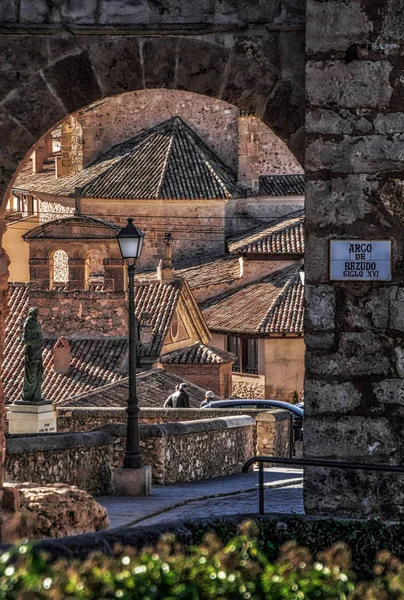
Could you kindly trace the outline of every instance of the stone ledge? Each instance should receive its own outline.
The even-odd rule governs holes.
[[[281,409],[276,409],[269,412],[265,412],[261,413],[254,418],[258,422],[271,422],[290,421],[290,415],[289,411]]]
[[[24,453],[28,451],[41,451],[55,450],[76,447],[97,446],[101,446],[109,441],[109,436],[107,432],[101,431],[93,431],[95,432],[77,433],[64,433],[54,434],[9,436],[6,441],[6,450],[7,454],[15,454]]]

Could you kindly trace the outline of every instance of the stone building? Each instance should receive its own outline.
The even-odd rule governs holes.
[[[238,290],[209,301],[202,305],[204,317],[213,335],[211,345],[233,353],[239,359],[233,363],[233,395],[246,398],[271,398],[292,402],[296,392],[300,399],[303,392],[304,371],[303,306],[303,287],[298,272],[299,264],[292,264],[273,274],[253,283],[248,284]]]

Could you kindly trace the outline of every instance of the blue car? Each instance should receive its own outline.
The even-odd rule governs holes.
[[[232,399],[212,401],[203,401],[201,405],[201,409],[217,409],[221,408],[236,409],[260,409],[264,410],[275,409],[283,409],[289,411],[293,416],[295,436],[295,441],[302,440],[303,436],[303,425],[304,409],[290,403],[282,401],[267,399],[246,399],[232,398]]]

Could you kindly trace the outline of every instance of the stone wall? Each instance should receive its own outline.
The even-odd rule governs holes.
[[[39,317],[41,321],[44,333],[57,336],[64,335],[75,335],[91,337],[98,336],[110,336],[113,331],[115,336],[127,336],[127,307],[124,293],[116,292],[83,292],[43,291],[30,290],[30,303],[39,308]]]
[[[249,115],[242,115],[239,120],[239,154],[238,177],[238,182],[254,188],[258,189],[260,175],[277,174],[304,173],[302,167],[284,143],[271,130],[263,124],[261,120]]]
[[[182,423],[168,423],[164,425],[140,425],[141,446],[144,463],[153,467],[153,483],[163,484],[222,476],[239,472],[247,459],[254,455],[254,419],[245,415]],[[126,425],[108,425],[103,430],[81,433],[62,433],[43,436],[10,436],[7,440],[7,450],[5,468],[6,478],[11,481],[29,481],[42,484],[60,482],[75,485],[95,495],[111,494],[113,469],[122,464],[125,445]],[[207,452],[206,448],[214,448],[215,452]]]
[[[403,89],[404,15],[402,1],[394,0],[376,3],[371,0],[356,0],[348,2],[307,0],[306,49],[307,53],[306,82],[308,105],[306,119],[306,249],[305,259],[306,295],[305,339],[306,343],[305,422],[305,456],[370,463],[404,464],[403,420],[404,376],[404,268],[402,259],[404,243],[403,178],[404,100]],[[404,476],[317,469],[307,469],[305,485],[305,505],[307,513],[354,516],[375,515],[391,520],[401,518],[404,513]],[[329,282],[329,240],[333,239],[392,240],[392,278],[390,282]]]
[[[232,395],[236,397],[248,399],[261,399],[265,398],[265,377],[245,375],[233,373],[232,384]]]

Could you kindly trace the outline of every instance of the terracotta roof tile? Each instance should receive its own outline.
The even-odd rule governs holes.
[[[246,286],[217,300],[209,300],[201,311],[210,329],[217,332],[256,335],[264,337],[274,334],[302,334],[304,309],[303,298],[303,290],[298,273],[299,263],[285,268],[276,274],[265,278],[258,282]]]
[[[284,175],[267,175],[259,177],[259,192],[261,195],[285,197],[286,196],[303,196],[305,193],[305,179],[304,174],[286,174]]]
[[[234,254],[278,255],[293,254],[304,255],[304,211],[302,210],[294,216],[257,229],[253,232],[249,232],[239,236],[229,239],[227,243],[230,252]]]
[[[69,375],[56,374],[53,369],[53,349],[56,339],[44,337],[43,359],[45,376],[43,386],[44,397],[57,401],[91,390],[122,379],[125,375],[123,367],[128,351],[126,338],[77,339],[69,338],[72,359]],[[135,309],[137,318],[141,320],[144,313],[148,313],[152,336],[150,344],[140,347],[140,356],[159,357],[175,310],[182,291],[190,293],[185,280],[179,278],[165,284],[158,281],[137,282],[135,292]],[[6,323],[6,331],[3,373],[6,400],[9,404],[20,397],[23,378],[24,360],[24,347],[21,339],[23,322],[27,315],[29,300],[29,284],[10,284],[9,314]],[[206,325],[201,321],[208,336]],[[199,315],[199,310],[195,303],[195,308]]]
[[[198,341],[191,345],[163,355],[160,360],[162,364],[205,364],[205,365],[233,363],[237,358],[236,356],[228,352],[212,347],[205,345]]]
[[[236,185],[236,176],[181,118],[174,117],[112,148],[83,170],[72,176],[55,179],[51,163],[47,163],[43,174],[32,175],[32,169],[24,168],[15,181],[14,188],[55,195],[73,197],[77,187],[81,189],[81,195],[88,198],[155,199],[224,199],[244,196],[244,192]]]
[[[205,390],[177,376],[162,369],[151,369],[137,374],[137,396],[140,407],[162,407],[168,396],[175,391],[176,385],[184,382],[188,383],[187,393],[188,393],[191,406],[197,408],[204,399]],[[60,403],[62,406],[77,407],[114,407],[121,406],[126,407],[128,398],[128,379],[126,378],[118,382],[100,388],[91,392],[67,399]]]
[[[178,278],[170,282],[164,283],[157,281],[138,282],[136,285],[135,296],[135,310],[137,318],[140,320],[144,311],[150,314],[150,324],[152,328],[152,340],[149,346],[141,348],[141,356],[159,356],[173,316],[176,307],[179,299],[184,280]]]

